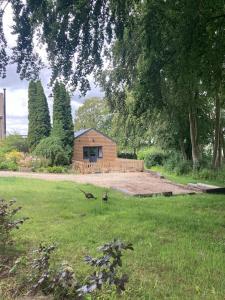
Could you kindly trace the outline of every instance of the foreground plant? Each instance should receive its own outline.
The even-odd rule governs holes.
[[[27,217],[23,217],[18,219],[15,218],[15,215],[20,211],[22,207],[15,207],[16,200],[13,200],[7,201],[3,199],[0,199],[0,249],[5,250],[6,246],[12,244],[13,242],[11,235],[11,232],[15,229],[19,229],[20,226],[28,219]]]
[[[82,286],[79,290],[79,295],[84,295],[98,289],[100,290],[104,284],[108,284],[116,287],[118,294],[125,290],[125,285],[128,281],[128,276],[125,274],[119,275],[118,268],[122,266],[122,252],[125,250],[133,250],[133,247],[131,243],[126,244],[118,240],[114,240],[114,241],[106,244],[98,248],[104,255],[98,258],[93,258],[90,256],[86,256],[85,259],[86,263],[97,269],[88,277],[86,284]]]
[[[128,276],[120,273],[119,268],[122,267],[122,255],[125,250],[133,250],[132,244],[127,244],[118,240],[115,240],[98,248],[102,253],[101,257],[95,258],[88,256],[85,257],[85,262],[95,269],[91,274],[86,276],[84,280],[78,280],[72,267],[66,262],[61,263],[60,267],[54,268],[51,267],[51,259],[56,247],[53,245],[48,246],[40,245],[38,249],[34,251],[35,258],[27,258],[26,267],[28,271],[22,271],[27,273],[26,278],[29,288],[28,295],[33,296],[40,292],[46,295],[52,295],[56,300],[69,299],[77,300],[80,299],[85,299],[86,295],[98,291],[103,290],[104,286],[110,287],[110,291],[114,286],[119,294],[125,290],[125,285],[128,281]],[[14,270],[19,269],[20,260],[18,263]]]

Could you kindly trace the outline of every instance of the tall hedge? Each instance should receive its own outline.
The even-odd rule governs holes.
[[[28,128],[28,139],[29,147],[32,152],[39,143],[42,139],[49,136],[51,131],[51,127],[49,111],[47,100],[42,86],[41,81],[32,81],[29,83],[28,96],[28,119],[29,123]]]
[[[71,109],[70,96],[65,87],[65,85],[59,82],[56,82],[53,92],[54,96],[53,111],[53,129],[52,131],[53,135],[59,137],[62,141],[65,148],[68,152],[71,159],[73,146],[74,136],[74,130]]]

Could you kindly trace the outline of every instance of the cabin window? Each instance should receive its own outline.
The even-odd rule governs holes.
[[[83,147],[83,158],[84,160],[88,160],[92,162],[98,161],[96,160],[99,158],[103,158],[103,155],[102,146],[98,146],[100,147]]]
[[[83,150],[83,159],[89,159],[89,151],[88,147],[84,147]]]

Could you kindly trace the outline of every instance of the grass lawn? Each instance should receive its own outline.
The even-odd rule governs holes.
[[[151,170],[154,171],[158,172],[162,175],[163,175],[168,179],[175,182],[182,184],[195,183],[200,183],[198,182],[209,184],[220,186],[225,186],[225,183],[223,179],[208,180],[196,178],[196,177],[190,174],[186,175],[179,176],[174,173],[169,172],[165,170],[166,169],[161,166],[155,166],[157,167],[152,167]]]
[[[159,197],[138,199],[140,198],[129,197],[114,191],[110,191],[110,201],[106,205],[99,200],[87,201],[78,189],[81,185],[68,182],[51,182],[31,179],[13,178],[0,178],[0,195],[6,199],[17,198],[18,204],[23,206],[22,215],[31,217],[20,230],[16,232],[17,247],[21,250],[26,250],[32,247],[36,247],[41,241],[54,242],[58,244],[57,257],[72,263],[79,275],[87,268],[82,261],[84,254],[96,255],[96,247],[115,238],[119,238],[133,243],[135,251],[125,253],[123,269],[130,277],[126,292],[121,299],[224,299],[225,295],[225,195],[209,195],[179,196],[167,198]],[[92,192],[100,198],[104,189],[88,185],[82,185],[83,189]],[[103,299],[114,299],[117,297],[104,295]]]

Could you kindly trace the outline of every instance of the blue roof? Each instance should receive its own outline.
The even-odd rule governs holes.
[[[76,138],[82,135],[91,129],[92,128],[87,128],[89,129],[82,129],[78,131],[74,132],[74,137]]]

